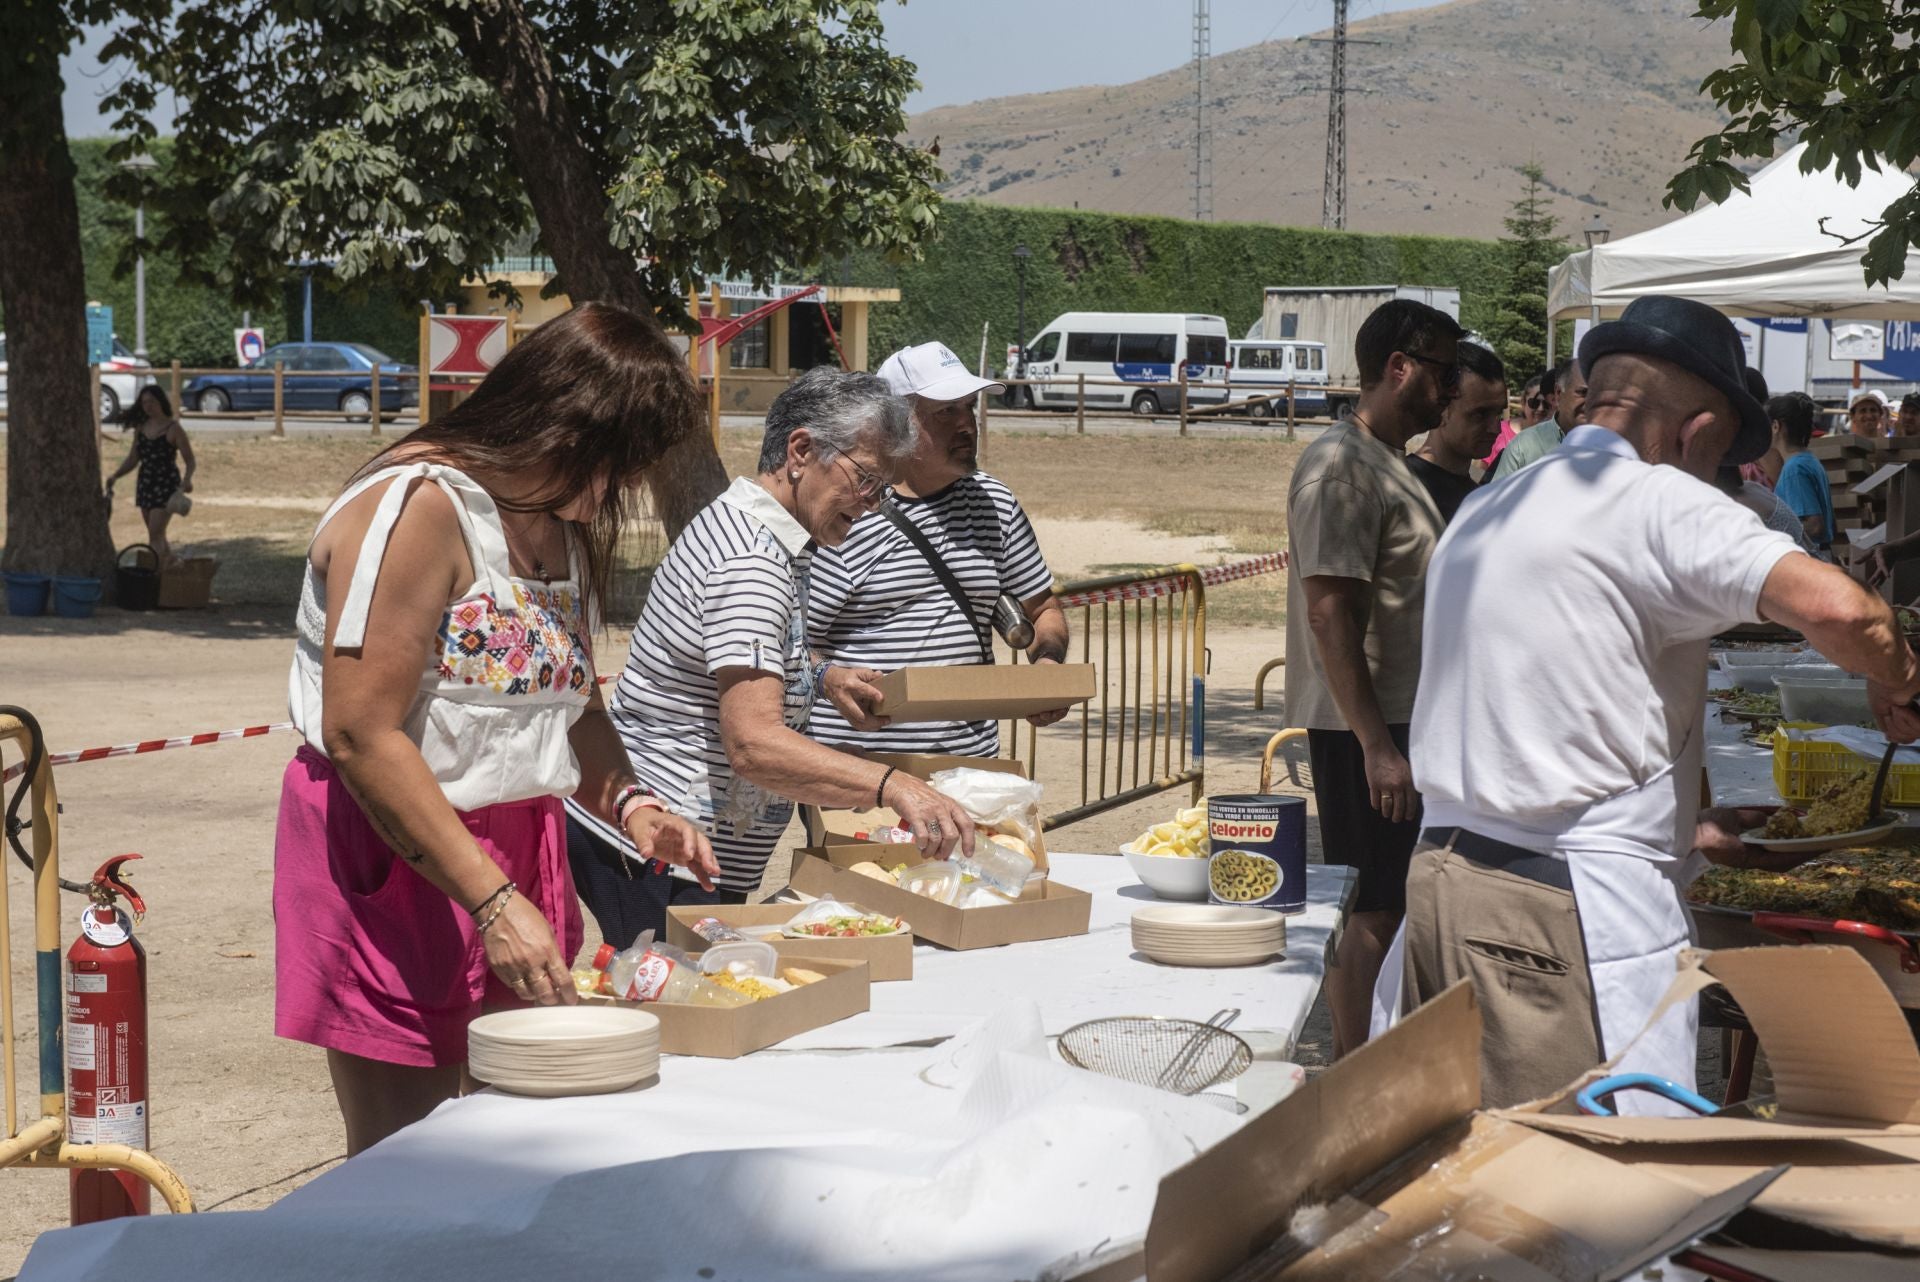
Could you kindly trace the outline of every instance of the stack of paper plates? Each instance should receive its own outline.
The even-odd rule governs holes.
[[[1135,949],[1151,958],[1169,964],[1195,966],[1229,966],[1250,964],[1267,960],[1284,949],[1286,921],[1281,914],[1267,909],[1221,905],[1165,905],[1142,908],[1132,917],[1132,941]]]
[[[469,1027],[469,1070],[476,1079],[517,1094],[540,1096],[588,1095],[623,1090],[657,1074],[660,1054],[660,1023],[653,1014],[624,1007],[580,1005],[517,1009],[480,1016]]]

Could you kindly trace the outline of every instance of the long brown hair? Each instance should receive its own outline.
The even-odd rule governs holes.
[[[582,587],[593,618],[607,599],[618,538],[631,514],[630,487],[674,445],[700,426],[701,402],[684,360],[653,321],[614,305],[590,301],[541,326],[513,347],[464,402],[406,435],[360,470],[361,476],[387,464],[395,451],[424,451],[466,472],[497,478],[545,470],[552,480],[538,492],[515,503],[495,498],[503,511],[552,512],[591,490],[597,479],[609,478],[605,499],[589,522],[575,524],[585,564]]]

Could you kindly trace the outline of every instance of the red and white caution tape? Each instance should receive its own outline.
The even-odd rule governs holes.
[[[48,765],[60,766],[252,738],[295,729],[291,722],[279,722],[236,729],[49,754]],[[1067,594],[1060,598],[1063,607],[1153,599],[1187,591],[1188,581],[1184,576],[1166,576],[1108,588]],[[1203,570],[1200,576],[1204,583],[1211,586],[1285,569],[1287,562],[1286,553],[1261,556]],[[25,770],[25,762],[8,767],[0,777],[0,782],[11,781]],[[614,674],[598,678],[602,686],[617,679]]]
[[[1061,596],[1060,603],[1066,609],[1098,604],[1146,600],[1175,595],[1189,590],[1189,579],[1180,575],[1169,575],[1111,587],[1070,593]],[[1282,570],[1287,566],[1287,553],[1265,555],[1202,570],[1199,575],[1204,585],[1212,586]]]
[[[216,732],[212,732],[112,746],[50,754],[47,759],[49,765],[56,766],[152,753],[169,749],[182,748],[256,737],[294,728],[289,721]],[[23,761],[10,767],[0,777],[0,782],[13,779],[25,770]]]
[[[1288,554],[1283,552],[1255,557],[1225,565],[1203,569],[1200,576],[1206,585],[1211,586],[1286,569],[1288,562]]]

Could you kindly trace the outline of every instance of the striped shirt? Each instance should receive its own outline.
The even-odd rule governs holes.
[[[978,471],[923,499],[893,494],[892,501],[925,536],[970,599],[974,620],[965,618],[920,551],[881,512],[860,517],[840,547],[818,551],[814,562],[808,630],[816,654],[836,664],[889,671],[900,667],[979,664],[982,660],[981,629],[987,627],[996,598],[1004,590],[1023,602],[1050,591],[1053,580],[1026,514],[1004,482]],[[824,699],[814,709],[810,733],[821,742],[887,752],[937,752],[950,755],[993,756],[998,752],[997,724],[991,721],[902,724],[871,732],[858,732]]]
[[[752,477],[742,477],[690,522],[673,544],[652,583],[642,613],[633,630],[629,656],[608,707],[636,776],[674,812],[704,828],[720,864],[719,887],[749,893],[759,888],[766,864],[792,813],[792,803],[733,773],[720,736],[717,674],[724,668],[751,668],[779,675],[785,682],[785,725],[804,733],[815,694],[804,629],[812,542],[803,527]],[[567,811],[605,841],[632,850],[626,835],[570,800]]]

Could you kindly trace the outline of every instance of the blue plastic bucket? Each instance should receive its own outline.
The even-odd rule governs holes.
[[[17,617],[34,617],[44,615],[47,608],[51,581],[48,576],[7,571],[4,575],[8,613]]]
[[[85,619],[93,617],[95,607],[103,594],[103,580],[97,577],[54,576],[52,583],[53,606],[57,616],[72,619]]]

